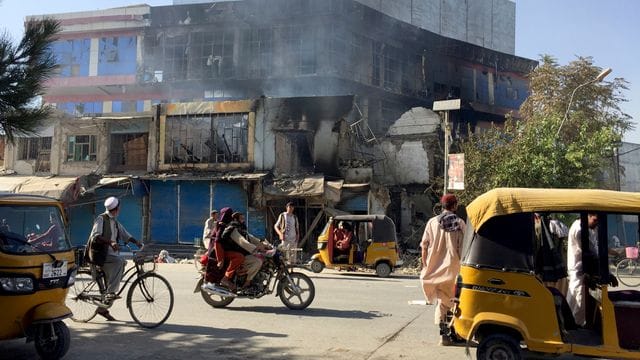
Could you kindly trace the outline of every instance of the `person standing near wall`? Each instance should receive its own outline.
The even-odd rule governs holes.
[[[274,228],[278,235],[280,240],[283,244],[283,247],[287,250],[296,249],[299,241],[300,235],[298,218],[294,213],[294,205],[291,201],[286,204],[286,211],[280,214],[274,226]]]
[[[214,210],[211,211],[210,216],[205,222],[203,232],[203,238],[202,236],[203,244],[204,248],[207,249],[209,248],[209,244],[213,235],[213,231],[218,218],[218,211],[214,209]]]

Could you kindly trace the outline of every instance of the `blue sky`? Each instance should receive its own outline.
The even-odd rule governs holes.
[[[640,57],[640,47],[638,43],[640,36],[640,24],[636,19],[640,11],[640,0],[516,0],[516,55],[536,59],[542,54],[552,55],[563,65],[580,56],[593,56],[596,65],[614,69],[610,77],[621,77],[630,82],[629,89],[624,96],[630,101],[623,105],[623,110],[633,117],[634,122],[640,122],[640,66],[636,65]],[[170,5],[172,0],[84,0],[0,0],[0,28],[4,28],[15,39],[21,37],[24,17],[28,15],[91,10],[122,6],[138,3],[146,3],[153,6]],[[627,134],[625,139],[631,142],[640,143],[640,125],[636,125],[637,129]]]

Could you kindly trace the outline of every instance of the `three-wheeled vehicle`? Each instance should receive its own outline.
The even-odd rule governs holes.
[[[599,190],[557,189],[527,189],[499,188],[481,195],[467,206],[468,221],[463,245],[462,264],[456,287],[456,297],[449,324],[442,329],[454,340],[463,340],[472,345],[477,345],[477,359],[521,359],[525,350],[541,354],[557,355],[566,353],[591,357],[640,359],[640,292],[633,290],[611,290],[616,281],[612,279],[608,259],[608,239],[622,228],[634,227],[629,241],[637,240],[640,209],[640,194]],[[571,265],[582,261],[582,272],[572,272],[583,279],[584,300],[578,309],[582,309],[584,322],[575,324],[578,317],[574,307],[569,307],[559,284],[567,274],[564,256],[569,256]],[[559,219],[573,223],[574,235],[580,230],[580,239],[574,241],[573,249],[566,255],[562,248],[562,242],[554,238],[549,224]],[[593,226],[590,217],[597,215],[597,227]],[[573,233],[569,230],[569,244]]]
[[[318,253],[313,255],[309,263],[311,270],[317,273],[321,272],[325,267],[343,270],[355,270],[359,268],[374,268],[378,277],[388,277],[395,267],[402,264],[397,251],[395,223],[388,217],[384,215],[340,215],[330,218],[317,240]],[[337,227],[341,222],[350,228],[352,238],[349,247],[340,251],[337,247],[335,236]]]
[[[64,302],[69,286],[73,284],[76,272],[75,253],[67,237],[66,224],[63,207],[59,201],[48,197],[10,194],[1,194],[0,199],[0,308],[2,312],[0,319],[0,340],[5,340],[26,337],[27,342],[34,341],[37,352],[42,359],[58,359],[64,356],[70,346],[70,332],[62,320],[71,316],[71,312]]]

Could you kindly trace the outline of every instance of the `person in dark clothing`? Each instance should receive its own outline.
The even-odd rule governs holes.
[[[221,236],[221,241],[225,254],[229,252],[242,254],[244,258],[241,264],[243,265],[247,275],[243,288],[248,287],[262,265],[262,258],[255,256],[258,251],[265,251],[269,248],[269,244],[263,242],[256,237],[248,233],[244,221],[244,214],[236,212],[232,216],[233,221],[225,228]],[[231,269],[233,273],[228,277],[226,273],[224,281],[230,281],[237,268]]]

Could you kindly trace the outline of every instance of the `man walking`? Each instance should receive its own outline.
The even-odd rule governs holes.
[[[420,276],[423,292],[428,303],[436,304],[435,319],[435,324],[444,324],[447,312],[451,307],[451,300],[454,295],[454,289],[456,278],[459,272],[460,264],[460,250],[463,238],[465,225],[464,221],[455,214],[458,205],[456,197],[451,194],[446,194],[440,199],[444,210],[441,214],[432,218],[427,222],[421,243],[422,253],[421,252],[422,268]],[[447,340],[443,337],[442,344]]]

